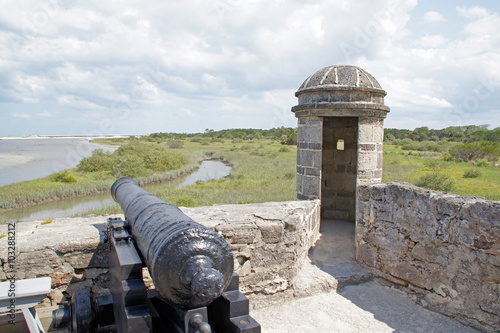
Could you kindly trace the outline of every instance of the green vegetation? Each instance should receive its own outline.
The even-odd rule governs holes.
[[[188,207],[218,204],[238,204],[274,201],[286,201],[295,199],[296,175],[296,146],[283,146],[280,140],[258,139],[240,141],[230,138],[215,141],[209,140],[209,144],[204,144],[205,140],[197,140],[185,139],[183,151],[187,153],[202,150],[213,158],[219,158],[230,162],[233,168],[231,175],[227,178],[199,183],[178,189],[166,187],[151,192],[167,202],[175,205]],[[120,213],[120,209],[116,204],[114,207],[93,211],[92,214],[115,213]]]
[[[433,130],[426,127],[417,128],[413,130],[386,129],[384,144],[384,168],[383,181],[405,181],[422,187],[449,192],[462,195],[481,196],[491,200],[500,200],[500,171],[499,167],[500,143],[500,127],[489,131],[486,126],[471,126],[450,127],[439,130]],[[477,167],[481,168],[480,172]]]
[[[6,234],[0,234],[0,239],[1,239],[7,236]]]
[[[420,187],[426,188],[439,191],[444,191],[448,192],[453,189],[454,183],[452,179],[448,176],[442,173],[438,172],[431,172],[433,173],[428,173],[420,177],[418,181],[414,184]]]
[[[42,225],[44,225],[49,224],[53,222],[53,219],[49,219],[45,220],[46,221],[39,223]]]
[[[0,187],[0,208],[13,208],[50,200],[107,191],[118,176],[130,176],[137,180],[141,185],[166,181],[187,173],[197,167],[204,156],[221,159],[233,165],[231,176],[224,179],[198,183],[181,189],[170,189],[168,185],[155,193],[167,202],[180,206],[198,206],[225,203],[248,203],[291,200],[295,199],[296,152],[297,130],[283,127],[269,130],[239,129],[216,131],[208,129],[202,134],[155,133],[141,138],[134,137],[118,139],[95,140],[100,143],[120,147],[112,154],[97,150],[88,158],[82,160],[76,169],[66,170],[45,178]],[[491,200],[500,200],[500,170],[498,166],[500,129],[489,130],[480,126],[464,126],[431,131],[427,127],[410,130],[385,129],[383,182],[403,181],[427,188],[465,195],[481,196]],[[119,212],[119,207],[115,207],[98,213]]]
[[[460,144],[456,146],[450,150],[450,154],[456,162],[473,162],[481,160],[486,160],[492,162],[494,162],[498,160],[500,153],[500,142],[479,141],[477,142],[473,142]]]
[[[500,141],[500,128],[496,128],[492,130],[488,130],[486,125],[479,126],[473,125],[469,125],[467,126],[454,126],[443,129],[430,129],[427,127],[421,127],[413,130],[399,129],[385,129],[384,133],[386,142],[389,141],[408,139],[418,142],[427,141],[432,141],[461,142],[461,143],[479,141]]]
[[[402,181],[426,188],[450,192],[456,194],[474,196],[480,196],[490,200],[500,200],[500,169],[491,162],[456,162],[452,159],[446,159],[447,153],[423,151],[411,151],[403,150],[401,146],[394,145],[385,143],[384,150],[383,182]],[[425,175],[438,173],[443,176],[436,175],[424,177]],[[470,178],[469,174],[478,174],[476,178]],[[479,171],[480,170],[479,174],[475,171],[471,173],[470,169]],[[446,190],[442,184],[447,184]]]
[[[6,209],[22,207],[46,201],[63,199],[63,198],[93,194],[109,190],[113,182],[119,177],[126,176],[133,177],[141,184],[157,183],[171,179],[190,172],[196,168],[203,157],[203,151],[196,151],[183,154],[179,152],[169,151],[166,147],[146,142],[133,138],[131,139],[120,139],[121,146],[112,154],[97,150],[88,158],[83,158],[76,169],[66,170],[44,178],[7,185],[0,188],[0,209]],[[109,143],[117,143],[112,138]]]
[[[84,172],[111,172],[116,178],[123,177],[138,177],[156,171],[164,171],[180,169],[189,160],[181,153],[169,151],[161,147],[137,141],[136,140],[119,147],[114,153],[107,153],[100,149],[93,152],[92,156],[82,159],[78,166],[78,170]]]
[[[71,183],[76,183],[77,181],[77,179],[73,176],[69,174],[67,170],[66,170],[59,172],[50,176],[50,180],[54,182]]]
[[[477,178],[481,176],[481,172],[479,170],[475,169],[469,169],[471,170],[466,170],[463,175],[463,178]]]

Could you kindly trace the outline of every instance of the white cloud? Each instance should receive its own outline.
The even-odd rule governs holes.
[[[435,11],[429,11],[425,13],[423,17],[423,21],[429,23],[445,22],[449,21],[440,13]]]
[[[458,13],[462,16],[469,19],[479,19],[490,15],[490,12],[485,8],[477,6],[471,7],[463,7],[457,6],[459,7],[456,7]]]
[[[11,116],[18,118],[27,119],[31,118],[31,115],[28,114],[23,112],[13,112],[12,114],[11,112]]]
[[[51,113],[47,111],[42,111],[44,112],[39,112],[35,113],[35,117],[38,118],[48,118],[53,117],[55,116]]]
[[[487,9],[479,7],[465,8],[461,7],[457,7],[457,12],[462,16],[470,20],[464,27],[464,32],[467,34],[486,42],[493,44],[500,40],[500,17],[498,13],[490,13]]]
[[[423,48],[435,48],[444,46],[448,41],[443,35],[433,35],[429,36],[424,36],[417,40],[415,42],[416,45]]]
[[[102,109],[102,107],[83,98],[79,96],[71,95],[62,95],[57,97],[57,101],[60,105],[65,106],[66,106],[78,109]]]
[[[37,98],[23,97],[22,100],[23,103],[32,104],[40,103],[38,102],[41,101]]]
[[[403,79],[393,79],[389,81],[387,85],[382,88],[386,89],[389,92],[386,101],[391,107],[409,108],[416,109],[441,108],[445,107],[446,108],[454,106],[450,102],[445,99],[439,97],[446,88],[441,84],[432,79],[420,78],[418,77],[411,80]]]

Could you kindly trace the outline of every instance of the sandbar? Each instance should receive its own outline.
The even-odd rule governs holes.
[[[0,168],[6,168],[15,166],[27,163],[35,159],[34,157],[30,156],[23,155],[9,154],[0,154]]]

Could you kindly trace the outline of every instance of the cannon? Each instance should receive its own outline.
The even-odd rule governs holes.
[[[249,315],[249,301],[239,290],[239,277],[233,270],[234,261],[230,247],[220,234],[197,223],[187,216],[178,208],[167,203],[139,187],[133,179],[125,177],[117,180],[111,187],[111,195],[124,211],[125,220],[114,218],[108,219],[107,240],[110,245],[109,265],[111,278],[110,287],[111,294],[92,298],[86,289],[78,292],[60,309],[53,312],[54,327],[59,328],[69,327],[71,332],[158,332],[215,333],[232,332],[259,333],[262,327]],[[143,267],[147,267],[154,287],[147,288],[143,276]]]

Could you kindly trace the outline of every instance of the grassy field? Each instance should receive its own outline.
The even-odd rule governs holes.
[[[189,163],[183,166],[180,170],[152,173],[137,179],[140,184],[159,182],[170,179],[194,169],[205,155],[225,160],[234,167],[229,178],[200,183],[180,189],[164,189],[154,193],[169,203],[180,206],[199,206],[226,203],[234,204],[294,200],[296,184],[296,145],[281,145],[277,140],[239,140],[223,139],[199,141],[184,139],[180,148],[174,148],[188,157]],[[447,192],[463,195],[480,196],[492,200],[500,200],[500,168],[488,164],[480,167],[467,163],[445,162],[439,152],[420,152],[403,150],[397,146],[386,144],[384,150],[384,182],[401,181],[417,184],[427,174],[437,174],[447,178],[452,187]],[[50,177],[0,187],[0,207],[5,209],[77,195],[84,195],[102,191],[108,191],[115,178],[111,173],[98,172],[86,173],[74,169],[67,172],[78,181],[71,183],[54,182]],[[98,142],[102,144],[122,144],[127,141],[114,139]],[[169,149],[169,143],[158,141],[149,144]],[[118,207],[105,210],[93,213],[102,213],[118,212]],[[474,178],[464,178],[467,173]]]
[[[425,152],[409,151],[403,150],[397,146],[384,144],[384,151],[383,182],[402,181],[414,184],[418,184],[420,179],[426,175],[433,173],[437,173],[445,177],[448,177],[452,184],[451,189],[446,192],[468,196],[478,196],[483,197],[489,200],[500,200],[500,168],[490,164],[486,164],[479,167],[473,164],[464,162],[458,163],[451,161],[443,161],[441,153],[433,152]],[[477,177],[468,178],[463,176],[471,173],[472,169]]]

